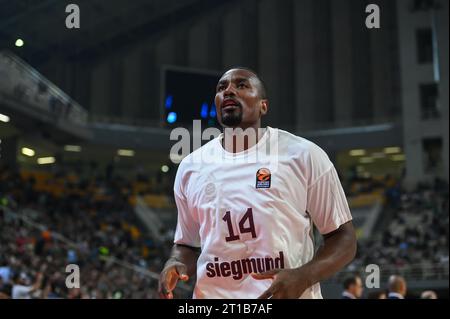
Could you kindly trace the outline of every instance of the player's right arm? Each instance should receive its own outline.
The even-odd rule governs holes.
[[[172,291],[174,290],[177,284],[178,280],[186,281],[196,273],[196,265],[200,252],[199,248],[178,244],[174,244],[172,249],[170,258],[167,261],[160,275],[158,290],[160,298],[165,299],[172,299],[173,295]]]
[[[177,208],[177,224],[174,239],[174,245],[171,252],[170,257],[167,261],[160,275],[158,291],[160,298],[169,299],[173,299],[173,292],[179,280],[187,281],[192,276],[196,273],[196,266],[201,250],[200,229],[200,225],[196,217],[195,210],[189,205],[188,198],[185,191],[189,182],[188,179],[184,178],[185,174],[186,166],[182,160],[177,172],[174,185],[174,197]]]

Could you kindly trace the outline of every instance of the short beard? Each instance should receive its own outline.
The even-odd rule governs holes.
[[[222,114],[222,125],[228,127],[237,127],[242,121],[242,112],[240,109],[239,112],[234,112],[230,114]]]

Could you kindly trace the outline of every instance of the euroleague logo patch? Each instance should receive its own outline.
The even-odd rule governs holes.
[[[270,188],[271,184],[271,173],[269,169],[265,168],[261,168],[257,171],[256,176],[256,188]]]

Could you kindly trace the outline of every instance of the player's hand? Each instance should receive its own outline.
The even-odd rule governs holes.
[[[273,281],[270,287],[257,298],[260,299],[296,299],[300,297],[306,289],[311,286],[309,278],[310,277],[305,270],[301,268],[289,269],[277,269],[261,273],[252,273],[252,278],[259,280],[263,280],[272,279]]]
[[[176,261],[168,261],[165,266],[160,275],[158,287],[158,292],[161,299],[173,299],[173,294],[172,292],[175,288],[178,280],[186,281],[190,279],[187,274],[187,269],[186,265],[180,262]]]

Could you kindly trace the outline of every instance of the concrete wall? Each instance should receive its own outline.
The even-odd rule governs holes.
[[[413,186],[417,181],[432,180],[435,176],[448,180],[449,151],[448,146],[449,133],[448,128],[448,109],[449,105],[448,94],[448,12],[449,1],[440,1],[442,7],[436,11],[439,49],[440,77],[439,88],[441,112],[440,118],[427,120],[422,119],[421,110],[419,84],[434,82],[433,63],[423,64],[417,64],[417,48],[415,32],[418,28],[431,27],[431,13],[426,11],[410,12],[410,1],[402,0],[398,2],[398,33],[400,52],[401,85],[403,114],[404,144],[406,159],[406,186]],[[441,137],[443,141],[442,159],[443,163],[443,171],[437,174],[427,174],[425,167],[424,152],[422,142],[426,137]]]

